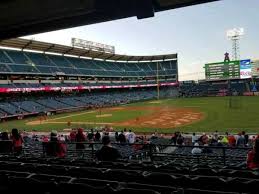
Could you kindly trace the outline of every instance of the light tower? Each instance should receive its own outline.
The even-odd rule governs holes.
[[[234,28],[232,29],[227,31],[227,38],[232,41],[232,60],[239,60],[240,58],[240,42],[239,42],[241,38],[244,34],[244,29],[242,28]]]

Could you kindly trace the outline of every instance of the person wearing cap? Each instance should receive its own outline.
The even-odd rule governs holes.
[[[97,159],[101,161],[114,161],[120,158],[121,158],[121,154],[119,152],[116,148],[112,147],[111,142],[109,136],[104,136],[102,139],[102,141],[103,145],[101,149],[97,151],[96,156]]]
[[[66,152],[66,148],[65,144],[58,140],[57,131],[52,131],[50,135],[50,142],[47,142],[46,145],[46,153],[48,156],[59,157],[65,157]]]

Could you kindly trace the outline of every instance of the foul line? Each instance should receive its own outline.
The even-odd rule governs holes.
[[[110,123],[106,122],[107,123],[103,122],[105,123],[99,122],[101,123],[97,122],[71,122],[71,124],[91,124],[106,125],[111,125],[114,123]],[[50,122],[46,121],[41,124],[65,124],[68,122]]]
[[[97,112],[95,111],[90,111],[81,113],[75,114],[73,114],[66,116],[56,118],[52,119],[48,119],[45,121],[49,122],[47,121],[52,121],[62,119],[71,117],[76,116],[87,114]]]

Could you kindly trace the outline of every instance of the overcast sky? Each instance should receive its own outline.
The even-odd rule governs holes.
[[[259,0],[222,0],[222,1],[199,5],[162,12],[156,13],[155,17],[141,20],[137,20],[135,17],[131,18],[102,23],[74,28],[46,33],[25,37],[47,42],[71,45],[71,38],[74,37],[106,44],[114,45],[117,54],[140,55],[149,55],[178,53],[179,61],[179,75],[180,80],[200,79],[204,78],[204,72],[203,67],[205,63],[212,62],[223,61],[225,52],[232,52],[231,47],[231,43],[226,37],[226,30],[242,26],[245,30],[245,35],[241,38],[240,50],[242,59],[259,59]]]

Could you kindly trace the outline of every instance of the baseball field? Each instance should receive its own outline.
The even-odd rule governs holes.
[[[13,128],[30,131],[47,131],[56,130],[61,131],[76,127],[91,128],[91,127],[110,126],[117,130],[124,128],[132,129],[136,132],[154,132],[156,129],[164,133],[171,133],[177,130],[185,132],[212,132],[216,130],[223,132],[227,131],[234,132],[238,132],[242,130],[249,132],[259,132],[259,97],[230,97],[208,97],[206,98],[187,98],[175,99],[155,100],[124,105],[115,107],[84,111],[59,114],[45,118],[39,117],[30,118],[22,120],[18,120],[8,121],[0,123],[0,130],[9,130]]]

